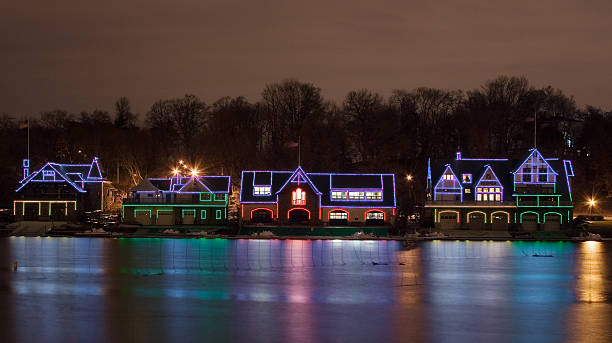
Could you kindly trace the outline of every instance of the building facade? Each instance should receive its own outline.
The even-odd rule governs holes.
[[[462,228],[504,230],[510,229],[528,231],[555,231],[570,224],[573,218],[573,206],[571,190],[571,179],[574,175],[571,161],[554,158],[546,158],[536,149],[531,149],[519,160],[501,159],[483,159],[463,158],[458,152],[454,161],[430,161],[428,165],[426,214],[433,218],[436,228],[447,229]]]
[[[241,222],[245,224],[267,223],[278,224],[329,225],[335,226],[362,225],[383,226],[392,223],[396,209],[395,186],[395,178],[393,174],[346,174],[324,173],[307,173],[299,166],[295,171],[243,171],[241,179],[240,208]]]
[[[72,221],[77,219],[78,215],[86,211],[103,210],[105,194],[108,189],[104,188],[105,181],[101,171],[98,158],[94,158],[90,164],[64,164],[48,162],[35,172],[30,172],[30,162],[27,158],[23,160],[23,178],[20,182],[20,186],[16,190],[16,194],[13,204],[13,212],[16,220],[28,220],[45,221],[49,220],[62,221]]]
[[[124,222],[140,223],[144,226],[166,226],[221,225],[228,224],[228,204],[231,191],[231,183],[230,176],[202,176],[198,175],[184,176],[178,174],[170,178],[153,178],[145,179],[139,184],[128,192],[127,198],[123,200],[122,211],[122,218]]]

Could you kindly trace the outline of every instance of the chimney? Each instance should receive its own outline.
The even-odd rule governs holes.
[[[29,176],[29,172],[30,160],[28,159],[23,159],[22,165],[23,167],[23,179],[27,178]]]

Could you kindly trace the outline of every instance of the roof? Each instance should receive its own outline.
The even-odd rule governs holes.
[[[81,193],[86,193],[84,184],[88,182],[100,182],[104,180],[99,165],[98,158],[95,156],[90,164],[65,164],[52,162],[48,162],[42,166],[39,170],[31,173],[27,177],[20,181],[21,185],[15,192],[21,192],[30,182],[43,183],[48,183],[62,181],[66,182],[77,191]],[[45,179],[44,174],[46,172],[53,172],[53,180]]]
[[[244,203],[276,203],[278,194],[290,180],[304,173],[302,182],[311,182],[316,192],[321,194],[321,206],[356,207],[395,207],[396,203],[395,194],[395,174],[361,174],[339,173],[307,173],[299,166],[295,171],[242,171],[240,201]],[[331,190],[382,190],[382,200],[355,201],[351,200],[331,200]],[[254,195],[254,186],[271,186],[271,191],[269,196]]]
[[[144,180],[138,185],[129,191],[148,191],[154,186],[154,190],[158,190],[164,192],[200,192],[223,193],[231,193],[231,181],[230,176],[197,176],[193,177],[179,175],[171,178],[149,178]]]
[[[527,153],[523,154],[520,159],[474,159],[430,160],[431,176],[431,184],[434,188],[448,165],[459,179],[463,188],[474,188],[486,170],[489,165],[503,186],[503,199],[507,200],[512,198],[514,191],[514,173],[534,151],[531,148]],[[561,201],[571,201],[570,197],[566,172],[563,160],[547,158],[545,160],[557,174],[556,183],[556,194],[562,195]],[[463,192],[463,201],[474,201],[476,192],[467,193]],[[472,174],[472,183],[468,184],[462,182],[462,174]]]

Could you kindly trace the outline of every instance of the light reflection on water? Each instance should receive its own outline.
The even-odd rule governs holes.
[[[607,328],[611,320],[611,243],[431,241],[409,249],[394,241],[168,239],[9,238],[0,240],[0,299],[3,306],[0,310],[0,341],[185,341],[187,336],[195,340],[224,341],[407,341],[556,341],[609,339]],[[20,266],[15,273],[9,266],[13,260]],[[534,253],[554,257],[533,257]]]

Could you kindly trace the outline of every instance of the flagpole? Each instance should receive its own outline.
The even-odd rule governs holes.
[[[301,166],[301,136],[299,136],[298,139],[298,166]]]
[[[30,159],[30,130],[29,121],[29,117],[26,117],[27,123],[27,154],[28,162]]]
[[[534,111],[534,149],[537,149],[537,111]]]

